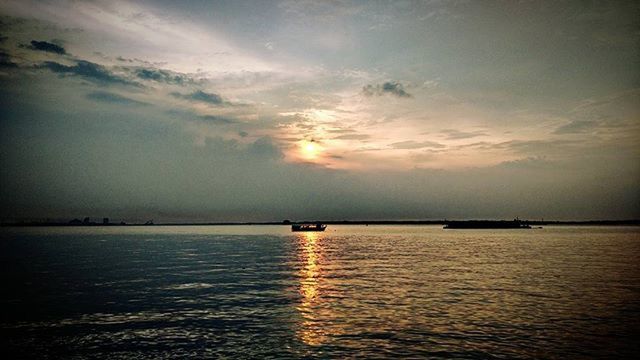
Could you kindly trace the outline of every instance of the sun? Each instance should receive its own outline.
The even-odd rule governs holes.
[[[313,159],[317,158],[321,150],[318,144],[313,140],[307,141],[306,140],[301,142],[301,151],[304,157],[309,159]]]

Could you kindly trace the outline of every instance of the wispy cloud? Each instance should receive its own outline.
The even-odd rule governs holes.
[[[371,136],[366,134],[345,134],[332,138],[335,140],[365,140],[371,138]]]
[[[532,156],[530,157],[522,158],[513,160],[505,161],[497,165],[497,167],[512,168],[522,168],[533,169],[545,167],[552,165],[553,163],[543,156]]]
[[[166,70],[150,68],[140,68],[133,71],[138,78],[145,80],[149,80],[169,84],[173,84],[182,85],[191,81],[187,76]]]
[[[141,85],[124,77],[115,74],[107,69],[103,66],[89,61],[80,60],[74,65],[65,65],[57,62],[47,61],[40,65],[38,67],[50,70],[51,71],[63,75],[79,76],[85,79],[93,81],[100,84],[117,84],[139,86]]]
[[[556,156],[561,155],[570,155],[576,153],[576,149],[584,147],[584,142],[578,140],[556,139],[538,139],[534,140],[514,140],[496,143],[486,142],[486,141],[457,146],[458,149],[473,149],[476,151],[491,151],[493,150],[506,151],[510,153],[521,154],[528,156],[533,156],[552,155]]]
[[[433,148],[443,148],[447,146],[436,142],[428,141],[417,142],[410,140],[409,141],[405,141],[393,143],[389,145],[391,147],[395,149],[403,149],[407,150],[410,149]]]
[[[198,117],[200,119],[207,122],[212,124],[225,125],[237,123],[239,123],[239,121],[226,117],[222,116],[212,115],[203,115]]]
[[[447,139],[450,140],[456,140],[465,139],[489,135],[485,132],[481,131],[462,131],[454,129],[446,129],[441,131],[441,133],[445,134]]]
[[[575,120],[568,123],[557,128],[554,132],[556,134],[569,134],[582,133],[587,131],[597,126],[597,122],[588,120]]]
[[[191,101],[206,103],[214,105],[224,105],[229,103],[225,101],[220,95],[213,93],[208,93],[201,90],[196,91],[188,94],[184,94],[177,92],[172,92],[171,95],[176,98],[183,99]]]
[[[109,103],[121,105],[137,105],[135,106],[149,105],[148,103],[128,98],[114,93],[103,91],[96,91],[90,93],[86,95],[87,98],[92,100],[105,103]]]

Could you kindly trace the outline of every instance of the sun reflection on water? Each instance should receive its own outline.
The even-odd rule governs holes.
[[[304,255],[306,258],[306,264],[303,270],[303,279],[301,283],[301,291],[303,296],[303,300],[306,305],[311,305],[318,294],[319,263],[319,250],[318,237],[317,233],[308,232],[303,234],[304,248]]]
[[[298,235],[298,239],[300,252],[300,259],[303,265],[300,271],[300,286],[299,290],[301,297],[301,302],[297,308],[301,315],[302,319],[298,332],[298,336],[305,344],[312,345],[319,345],[325,343],[327,338],[326,331],[320,322],[322,307],[322,297],[320,284],[323,280],[323,275],[321,266],[322,258],[322,254],[321,235],[313,232],[306,232]]]

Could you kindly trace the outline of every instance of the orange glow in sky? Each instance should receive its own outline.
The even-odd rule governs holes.
[[[311,160],[315,159],[319,156],[321,149],[319,145],[313,140],[309,141],[306,140],[301,142],[301,150],[303,157],[309,160]]]

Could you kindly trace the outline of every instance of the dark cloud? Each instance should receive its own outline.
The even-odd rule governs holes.
[[[410,149],[431,148],[442,148],[446,146],[436,142],[427,141],[419,142],[409,140],[411,141],[407,141],[397,142],[390,145],[393,149]]]
[[[117,104],[122,105],[138,105],[136,106],[145,105],[149,105],[148,103],[128,98],[114,93],[101,91],[98,91],[87,94],[86,97],[89,99],[100,102]]]
[[[397,82],[387,82],[382,85],[382,90],[383,92],[387,92],[401,97],[411,97],[411,95],[404,90],[403,85]]]
[[[16,63],[12,62],[11,59],[10,55],[4,52],[0,51],[0,68],[15,68],[19,66]]]
[[[160,69],[141,68],[135,70],[136,76],[141,79],[148,80],[170,84],[175,84],[182,85],[189,80],[186,76],[168,71]]]
[[[404,86],[398,82],[392,81],[390,82],[386,82],[382,84],[372,85],[366,85],[363,89],[363,93],[367,96],[381,96],[385,94],[390,94],[399,97],[409,98],[413,96],[404,90]]]
[[[54,53],[63,55],[66,54],[66,50],[62,47],[53,43],[51,43],[44,41],[39,41],[33,40],[32,39],[31,44],[28,48],[34,50]]]
[[[595,121],[583,120],[574,120],[569,123],[559,127],[553,132],[556,134],[567,134],[582,133],[587,131],[598,125]]]
[[[83,60],[79,60],[76,64],[70,66],[50,61],[45,62],[38,67],[45,68],[55,73],[70,75],[76,75],[92,81],[104,84],[118,84],[139,86],[141,85],[118,75],[114,74],[101,65]]]
[[[238,121],[225,117],[218,116],[212,115],[202,115],[204,116],[199,116],[199,120],[200,119],[210,123],[222,125],[226,125],[231,124],[238,123]]]
[[[274,159],[280,159],[284,157],[284,156],[280,148],[275,144],[271,138],[266,136],[258,139],[253,143],[249,145],[248,149],[248,153],[253,155],[260,159],[261,158]]]
[[[192,101],[201,102],[207,103],[215,105],[224,105],[229,103],[224,101],[220,95],[213,93],[209,93],[199,90],[192,93],[187,94],[183,94],[176,92],[172,92],[171,95],[177,98],[184,99]]]

